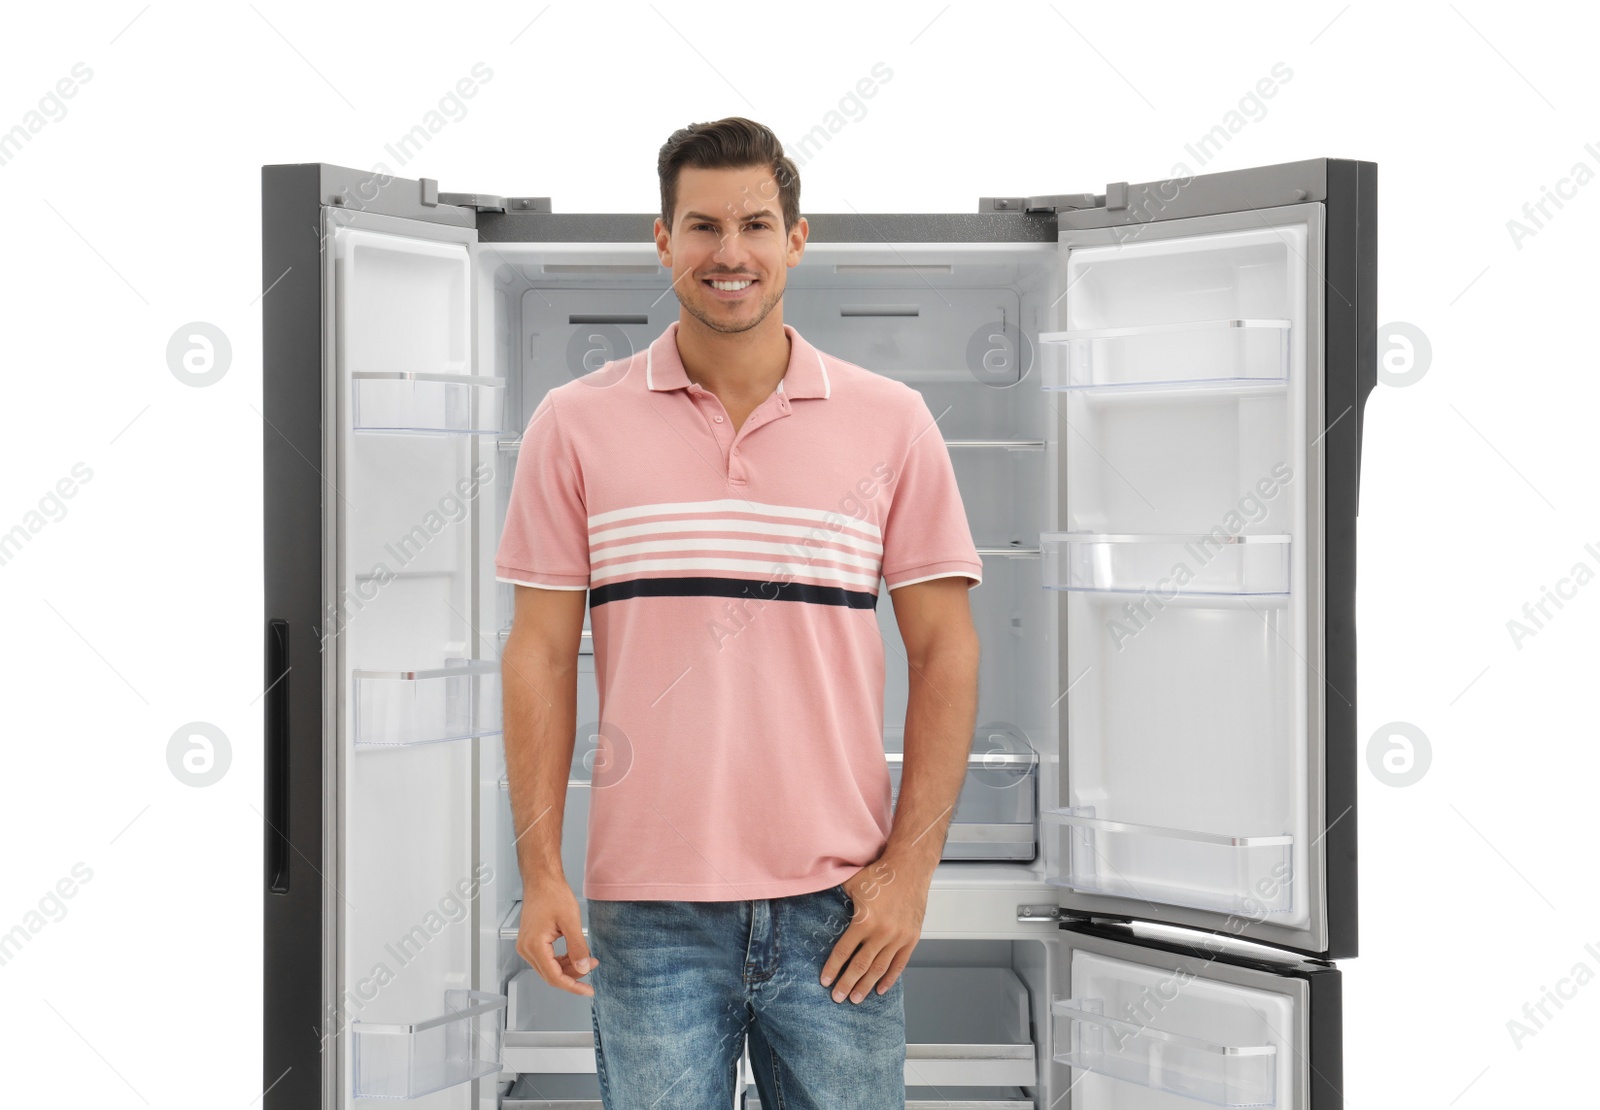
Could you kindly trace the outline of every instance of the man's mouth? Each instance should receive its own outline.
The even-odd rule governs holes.
[[[735,299],[743,295],[757,283],[755,279],[741,278],[739,279],[701,279],[703,284],[717,294],[719,299]]]

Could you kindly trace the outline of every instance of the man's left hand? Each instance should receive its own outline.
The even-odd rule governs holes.
[[[852,921],[839,938],[820,972],[822,986],[833,985],[833,1001],[842,1002],[848,994],[852,1003],[860,1003],[874,987],[880,995],[890,990],[907,964],[920,937],[932,875],[912,869],[897,869],[891,861],[881,858],[857,872],[842,883],[854,906]]]

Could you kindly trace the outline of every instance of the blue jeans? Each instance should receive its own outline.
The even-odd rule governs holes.
[[[852,918],[852,901],[841,884],[821,891],[755,901],[664,901],[588,900],[590,952],[599,962],[590,975],[597,1072],[605,1110],[728,1110],[735,1105],[737,1067],[746,1037],[763,1110],[904,1110],[905,1031],[902,981],[881,995],[870,989],[861,1002],[831,1000],[834,987],[820,984],[821,968]]]

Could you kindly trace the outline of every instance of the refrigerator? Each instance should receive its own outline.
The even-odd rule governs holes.
[[[1357,955],[1356,535],[1363,404],[1375,380],[1376,164],[1322,158],[1075,193],[984,197],[960,213],[809,213],[810,239],[782,300],[783,318],[819,349],[920,389],[945,440],[985,571],[969,598],[981,643],[978,728],[918,945],[905,974],[908,1106],[1048,1110],[1180,1110],[1209,1105],[1324,1110],[1342,1105],[1341,961]],[[410,1104],[428,1110],[599,1107],[588,999],[547,987],[514,951],[521,900],[503,758],[498,656],[512,620],[514,588],[492,566],[523,432],[545,391],[649,345],[680,313],[651,239],[654,214],[561,212],[549,197],[442,192],[439,183],[317,163],[262,167],[265,687],[263,1104],[269,1110]],[[600,720],[587,630],[561,850],[581,907],[590,778]],[[884,751],[896,784],[904,747],[906,664],[892,608],[878,593],[886,663]],[[746,1058],[736,1105],[760,1105]]]

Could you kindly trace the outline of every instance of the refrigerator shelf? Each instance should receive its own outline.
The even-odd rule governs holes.
[[[1293,909],[1293,837],[1289,835],[1236,836],[1097,818],[1091,806],[1042,809],[1041,820],[1055,827],[1055,835],[1046,837],[1046,881],[1078,891],[1240,914],[1287,913]]]
[[[967,771],[945,839],[941,860],[1031,861],[1037,857],[1036,787],[1037,753],[1033,751],[974,751],[968,756]],[[897,803],[904,761],[903,752],[885,752],[889,765],[892,799]]]
[[[1044,557],[1043,583],[1046,588],[1072,591],[1141,594],[1151,590],[1161,599],[1198,595],[1287,597],[1290,591],[1290,535],[1229,535],[1216,530],[1210,533],[1178,534],[1119,534],[1076,532],[1042,532],[1040,542]]]
[[[354,694],[355,743],[359,747],[397,747],[496,735],[501,731],[500,663],[488,660],[466,660],[435,668],[403,671],[353,670],[352,675]]]
[[[945,439],[946,447],[953,449],[992,448],[1011,450],[1043,450],[1047,443],[1042,439]],[[497,449],[503,452],[514,453],[520,450],[521,436],[513,438],[504,438],[497,440]]]
[[[356,371],[351,373],[353,429],[358,432],[383,432],[480,435],[498,434],[502,429],[502,399],[503,379],[469,374],[393,371]]]
[[[905,1089],[905,1110],[1035,1110],[1036,1102],[1016,1086],[997,1086],[953,1088],[908,1084]],[[762,1105],[757,1088],[752,1084],[747,1087],[745,1106],[746,1110],[761,1110]]]
[[[1107,389],[1120,390],[1152,387],[1286,384],[1288,375],[1291,322],[1287,319],[1219,319],[1201,321],[1041,332],[1038,339],[1045,348],[1056,348],[1056,356],[1043,359],[1041,387],[1047,390]]]
[[[1056,999],[1051,1006],[1055,1040],[1053,1059],[1069,1066],[1219,1106],[1232,1107],[1272,1107],[1276,1101],[1276,1045],[1231,1046],[1202,1038],[1154,1029],[1138,1023],[1104,1015],[1104,999]]]
[[[418,1022],[402,1024],[351,1021],[355,1096],[359,1098],[412,1099],[501,1071],[501,1013],[508,1003],[504,995],[466,990],[447,990],[444,995],[445,1013]]]

